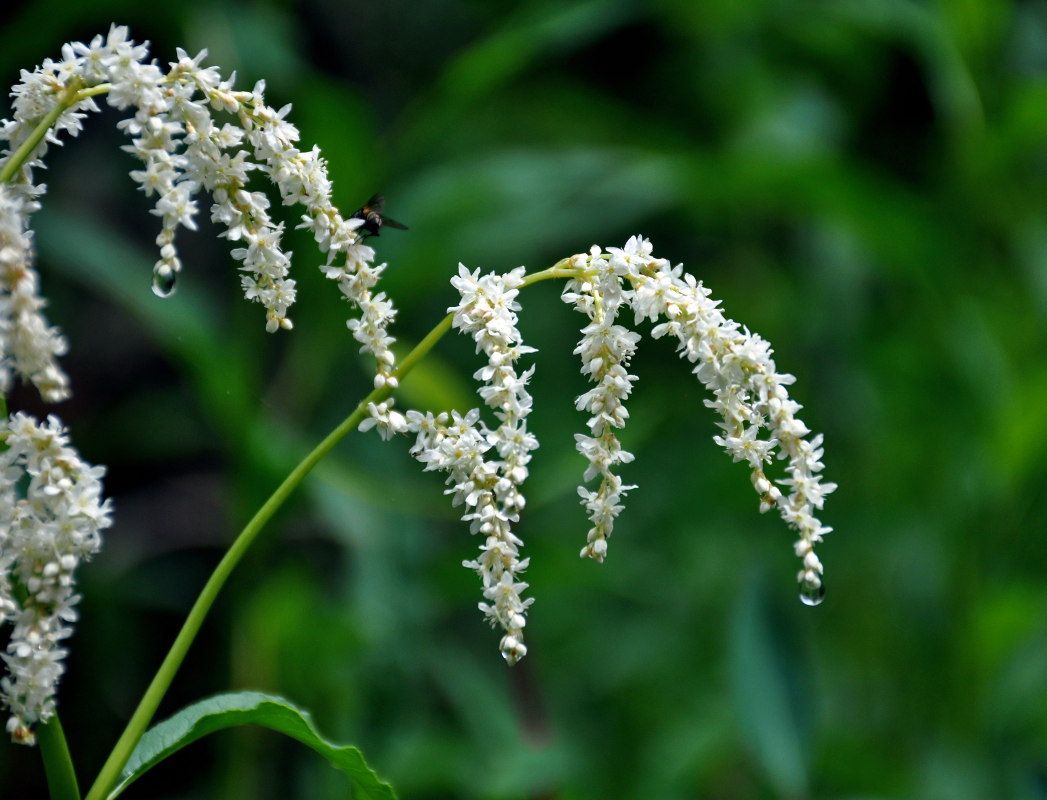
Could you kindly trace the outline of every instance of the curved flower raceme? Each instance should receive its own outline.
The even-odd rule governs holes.
[[[592,524],[581,555],[601,562],[607,554],[607,543],[628,491],[637,487],[626,485],[616,471],[634,459],[617,438],[629,417],[625,404],[637,379],[628,370],[641,336],[618,321],[621,310],[632,308],[634,324],[652,320],[654,337],[676,336],[681,357],[695,365],[693,371],[714,397],[704,402],[719,413],[721,434],[713,439],[736,460],[748,463],[762,512],[775,508],[798,535],[795,549],[803,564],[798,576],[803,601],[817,605],[823,594],[822,565],[813,548],[829,530],[815,515],[836,485],[822,480],[822,436],[813,436],[796,414],[801,408],[786,392],[794,377],[777,371],[768,343],[724,316],[701,283],[664,259],[653,258],[650,241],[633,236],[623,248],[593,249],[558,263],[555,274],[570,276],[561,298],[587,317],[575,352],[594,387],[577,398],[575,407],[588,413],[588,433],[575,435],[578,450],[589,461],[578,491]],[[522,633],[529,600],[519,597],[528,584],[516,579],[529,562],[519,558],[520,540],[513,531],[524,503],[521,488],[536,441],[524,425],[532,400],[525,388],[533,369],[517,374],[514,364],[526,352],[517,327],[517,290],[525,282],[522,268],[501,276],[461,268],[452,282],[462,301],[451,309],[454,327],[472,336],[489,362],[473,375],[481,384],[479,393],[501,422],[497,429],[488,428],[475,408],[463,415],[394,411],[392,400],[368,406],[369,418],[360,428],[376,427],[384,439],[403,432],[417,435],[411,451],[427,470],[447,471],[455,506],[464,504],[471,531],[486,536],[479,558],[464,563],[482,576],[485,601],[479,605],[491,622],[504,628],[501,650],[510,664],[526,654]],[[775,455],[786,463],[786,476],[775,481],[765,471]],[[599,486],[593,490],[583,485],[599,476]]]
[[[10,143],[0,168],[49,112],[67,105],[48,134],[20,167],[11,186],[28,200],[27,213],[34,211],[46,187],[34,184],[34,170],[40,168],[49,144],[60,144],[59,133],[78,134],[86,112],[99,110],[90,90],[105,94],[109,106],[133,113],[117,125],[132,139],[124,149],[141,161],[144,168],[129,173],[144,194],[155,199],[154,213],[162,222],[156,241],[161,255],[154,267],[154,292],[163,296],[172,292],[182,267],[175,241],[178,228],[195,229],[201,191],[211,194],[211,219],[224,227],[223,236],[235,244],[231,254],[238,263],[245,297],[264,306],[268,331],[292,327],[288,312],[296,297],[295,281],[290,276],[291,253],[282,250],[283,223],[273,220],[267,195],[248,186],[252,171],[262,174],[275,185],[284,205],[299,204],[304,210],[298,227],[309,229],[327,261],[320,267],[362,314],[347,325],[363,351],[377,359],[376,386],[391,380],[394,362],[388,328],[397,313],[385,293],[372,291],[386,265],[373,266],[374,252],[357,232],[363,220],[343,218],[332,202],[332,187],[319,148],[298,149],[299,131],[286,118],[291,106],[275,109],[265,103],[263,81],[250,91],[234,90],[234,76],[224,80],[216,67],[202,67],[205,51],[192,58],[181,49],[167,71],[147,60],[148,44],[130,41],[127,28],[113,25],[107,36],[63,46],[61,60],[47,60],[33,72],[22,71],[20,83],[14,87],[14,120],[0,122],[0,140]]]
[[[619,305],[631,306],[637,323],[646,320],[656,323],[652,337],[675,336],[680,356],[694,365],[693,372],[714,397],[704,403],[721,415],[721,433],[713,439],[736,460],[748,463],[762,513],[776,507],[784,521],[799,534],[794,548],[803,565],[798,576],[802,600],[816,605],[824,594],[823,567],[813,549],[830,530],[815,516],[837,484],[822,481],[822,435],[807,439],[810,431],[797,415],[802,406],[789,398],[786,387],[795,381],[794,376],[777,371],[769,343],[726,317],[701,282],[664,259],[654,258],[650,241],[634,236],[621,248],[597,249],[570,259],[583,276],[570,282],[562,298],[588,315],[593,322],[583,330],[583,339],[576,352],[583,355],[583,370],[598,386],[578,399],[578,405],[593,414],[588,423],[592,436],[578,436],[578,448],[591,462],[584,479],[602,475],[601,487],[595,492],[579,488],[593,524],[583,555],[601,560],[606,552],[606,542],[624,488],[609,469],[632,458],[620,449],[611,429],[622,427],[627,416],[621,403],[629,394],[632,378],[625,370],[636,343],[635,335],[611,323]],[[786,477],[776,482],[764,472],[774,455],[786,462]]]

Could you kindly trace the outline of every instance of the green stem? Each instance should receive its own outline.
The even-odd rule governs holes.
[[[10,182],[16,173],[44,138],[51,127],[55,124],[62,113],[86,98],[108,92],[111,88],[110,84],[101,84],[96,86],[78,89],[71,87],[67,88],[60,97],[59,102],[42,118],[28,138],[24,141],[8,159],[0,171],[0,183]]]
[[[80,794],[71,757],[58,715],[55,713],[47,723],[38,727],[36,733],[47,780],[50,800],[80,800]]]
[[[583,270],[568,266],[570,259],[567,259],[562,259],[552,266],[546,269],[526,276],[522,282],[521,287],[525,287],[544,280],[559,278],[565,278],[570,279],[584,277]]]
[[[87,795],[86,800],[102,800],[116,784],[120,773],[150,722],[222,587],[236,566],[269,520],[310,471],[330,452],[337,443],[360,424],[366,416],[368,403],[378,403],[390,396],[393,390],[386,386],[372,391],[341,424],[332,431],[286,478],[256,513],[234,541],[208,580],[190,611],[177,637]],[[448,314],[403,360],[400,367],[394,374],[398,380],[407,374],[451,327],[452,316]]]
[[[375,390],[291,472],[246,525],[217,566],[197,598],[172,646],[87,795],[87,800],[102,800],[117,782],[120,773],[149,724],[223,585],[264,526],[293,491],[324,456],[346,435],[358,426],[365,416],[367,403],[378,402],[392,393],[389,388]]]
[[[437,324],[401,362],[399,367],[394,374],[398,381],[412,370],[417,363],[427,354],[451,327],[453,319],[453,314],[449,314]],[[366,407],[367,400],[362,404]]]

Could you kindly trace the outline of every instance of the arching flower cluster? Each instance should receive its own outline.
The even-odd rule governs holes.
[[[651,242],[634,236],[623,248],[593,249],[559,263],[556,273],[571,275],[561,298],[587,317],[576,352],[593,387],[576,399],[576,408],[589,413],[587,434],[576,434],[577,449],[589,461],[578,491],[591,523],[582,556],[601,561],[629,487],[618,474],[619,467],[634,460],[617,436],[630,417],[625,405],[636,379],[628,370],[640,337],[619,322],[619,312],[631,308],[635,325],[652,320],[654,337],[675,336],[681,357],[694,364],[693,371],[713,396],[704,403],[719,412],[721,433],[713,439],[738,461],[747,462],[763,513],[774,507],[799,536],[794,547],[803,564],[798,576],[802,600],[816,605],[824,595],[823,567],[813,549],[830,530],[815,516],[836,484],[822,481],[822,436],[813,436],[797,415],[801,407],[786,392],[794,377],[777,371],[768,343],[724,316],[708,290],[680,267],[653,256]],[[377,427],[384,439],[403,432],[417,435],[411,452],[430,470],[446,470],[455,504],[464,504],[471,531],[485,534],[480,558],[464,563],[482,576],[486,601],[479,605],[491,621],[505,630],[501,651],[511,663],[527,652],[523,644],[524,612],[531,601],[519,599],[527,584],[516,580],[529,561],[518,557],[521,541],[512,530],[525,503],[520,490],[536,441],[523,424],[532,404],[526,385],[532,370],[517,374],[513,364],[531,348],[524,347],[517,326],[517,288],[525,281],[522,267],[504,276],[479,274],[462,267],[452,283],[462,296],[461,304],[451,308],[454,327],[472,336],[489,360],[474,376],[482,384],[478,392],[502,423],[493,431],[484,424],[479,409],[449,414],[393,411],[391,401],[369,405],[370,417],[361,428]],[[775,481],[765,472],[775,455],[786,463],[786,476]],[[487,453],[496,448],[500,459],[492,460]],[[584,485],[598,477],[596,489]]]
[[[273,220],[267,195],[248,186],[252,171],[260,173],[275,185],[284,205],[300,204],[304,209],[299,226],[310,230],[327,261],[320,267],[362,314],[347,324],[364,351],[373,354],[378,364],[377,385],[383,385],[393,371],[394,362],[388,330],[396,311],[384,293],[372,291],[385,265],[373,266],[374,252],[357,232],[363,220],[343,218],[332,202],[326,163],[317,147],[298,149],[299,132],[286,118],[290,106],[276,110],[265,103],[263,82],[246,92],[233,89],[235,75],[224,81],[216,67],[202,67],[205,51],[192,58],[180,49],[166,72],[154,63],[147,63],[148,47],[129,40],[126,27],[113,26],[106,37],[96,36],[89,44],[75,43],[63,47],[61,61],[47,60],[33,72],[24,71],[15,90],[14,119],[0,124],[0,138],[9,142],[8,158],[49,112],[69,103],[46,138],[34,150],[13,183],[31,200],[40,196],[46,187],[33,184],[33,171],[41,166],[48,143],[59,143],[57,133],[78,134],[85,112],[99,110],[92,94],[105,94],[110,106],[134,112],[119,124],[132,141],[124,148],[144,164],[130,175],[147,197],[156,197],[153,213],[162,219],[157,241],[161,256],[154,267],[154,292],[169,295],[182,268],[175,241],[178,228],[195,229],[200,192],[211,194],[211,219],[224,227],[223,236],[235,244],[231,254],[239,262],[244,296],[265,307],[267,331],[292,327],[288,312],[296,297],[295,281],[289,277],[291,253],[282,250],[283,223]]]
[[[527,653],[524,634],[527,609],[534,600],[520,597],[529,584],[518,579],[530,560],[520,557],[521,539],[512,531],[526,502],[520,488],[529,475],[528,465],[539,441],[527,430],[526,419],[532,408],[532,398],[526,388],[534,368],[517,373],[516,362],[534,349],[524,345],[517,324],[517,294],[525,273],[522,267],[503,275],[472,273],[462,265],[452,283],[461,295],[461,303],[447,310],[453,314],[453,326],[475,339],[477,351],[484,353],[488,362],[473,374],[481,384],[478,393],[500,423],[494,429],[487,426],[476,407],[463,415],[456,412],[435,415],[411,410],[405,416],[391,410],[389,402],[369,406],[370,417],[360,429],[376,426],[385,439],[394,433],[413,433],[417,437],[410,451],[428,470],[446,472],[454,505],[466,507],[461,519],[469,523],[471,533],[482,535],[479,556],[462,564],[478,573],[482,581],[484,601],[478,606],[492,625],[504,630],[499,649],[508,663],[515,663]]]
[[[131,139],[124,149],[142,163],[131,175],[161,221],[152,285],[159,296],[172,293],[182,266],[175,243],[179,228],[195,229],[201,193],[210,194],[210,218],[224,228],[246,298],[265,307],[267,331],[292,328],[289,311],[296,294],[289,253],[282,248],[284,224],[272,216],[268,195],[251,187],[252,172],[271,181],[284,205],[301,205],[298,228],[309,229],[326,259],[320,268],[361,313],[346,324],[359,345],[377,361],[376,388],[396,389],[397,379],[389,327],[397,316],[391,300],[375,289],[384,269],[360,234],[361,219],[344,218],[333,204],[326,163],[317,147],[303,150],[287,112],[266,105],[263,82],[244,92],[210,66],[180,50],[166,71],[148,58],[148,46],[130,41],[126,28],[114,26],[107,36],[63,46],[61,60],[48,60],[13,87],[14,119],[0,121],[0,170],[6,174],[0,188],[0,394],[6,395],[16,377],[33,383],[47,402],[69,397],[68,380],[57,363],[66,341],[45,319],[32,259],[30,219],[47,187],[34,181],[49,146],[78,133],[87,112],[99,110],[95,97],[105,94],[110,106],[131,114],[118,125]],[[748,467],[763,513],[775,507],[798,537],[794,549],[803,563],[798,577],[804,602],[816,605],[824,595],[823,566],[813,549],[830,530],[817,516],[835,485],[822,479],[822,441],[796,416],[802,407],[788,396],[794,376],[778,372],[768,343],[725,316],[700,281],[652,254],[651,242],[634,236],[623,248],[594,248],[560,263],[552,272],[570,277],[561,298],[586,317],[575,352],[592,387],[576,399],[576,408],[588,414],[587,432],[575,435],[577,449],[588,460],[579,493],[591,525],[581,555],[601,562],[630,487],[617,473],[634,458],[618,439],[630,416],[626,405],[637,378],[628,371],[640,337],[620,319],[631,308],[634,325],[650,320],[654,338],[670,336],[712,398],[704,402],[721,417],[715,442]],[[522,489],[538,439],[527,428],[533,367],[518,371],[518,361],[530,352],[518,330],[518,293],[526,278],[522,267],[500,275],[461,268],[451,282],[461,298],[450,310],[453,327],[472,337],[486,361],[475,373],[479,396],[496,422],[486,423],[480,409],[446,413],[394,410],[392,400],[371,404],[361,429],[376,428],[383,438],[413,433],[411,452],[426,470],[443,472],[454,504],[481,541],[477,557],[462,563],[480,576],[484,600],[478,606],[492,625],[501,629],[500,651],[510,664],[524,657],[528,584],[520,578],[529,565],[516,530],[525,501]],[[0,697],[11,712],[7,729],[17,741],[32,742],[34,726],[53,715],[55,693],[75,615],[74,569],[98,550],[111,513],[99,482],[105,470],[82,462],[57,417],[42,424],[22,413],[0,421],[0,537],[0,623],[13,622]],[[785,477],[771,478],[766,472],[775,457],[784,462]],[[53,121],[41,141],[32,137],[45,119]]]
[[[721,416],[721,434],[713,438],[736,460],[748,463],[762,513],[776,507],[784,521],[799,534],[794,548],[803,565],[798,575],[801,597],[808,604],[818,604],[824,594],[823,567],[813,549],[830,530],[815,516],[837,484],[822,481],[822,436],[807,437],[811,432],[797,415],[802,406],[790,398],[786,387],[796,381],[793,375],[778,372],[768,343],[724,315],[708,289],[681,268],[652,256],[651,242],[634,236],[623,248],[596,249],[571,259],[572,266],[582,269],[584,277],[570,282],[562,298],[591,317],[577,352],[583,355],[583,370],[598,386],[578,399],[579,407],[589,410],[591,437],[578,436],[578,449],[591,461],[585,479],[601,474],[603,483],[595,493],[579,488],[593,524],[584,554],[602,560],[622,489],[609,468],[632,459],[620,450],[610,430],[622,427],[627,416],[621,403],[629,394],[632,378],[624,371],[635,345],[635,335],[611,323],[620,303],[632,307],[636,323],[646,320],[656,323],[652,337],[675,336],[680,356],[694,365],[693,372],[714,397],[704,402]],[[775,454],[786,463],[786,477],[776,482],[764,470]]]

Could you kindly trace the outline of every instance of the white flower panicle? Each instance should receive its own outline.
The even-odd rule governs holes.
[[[715,398],[704,402],[720,414],[722,434],[713,439],[737,460],[747,462],[763,513],[775,506],[786,523],[799,533],[795,549],[803,564],[798,576],[803,601],[816,605],[824,594],[823,567],[813,549],[830,530],[815,515],[837,484],[822,481],[822,436],[806,439],[811,432],[796,415],[802,406],[789,398],[786,387],[794,382],[794,376],[778,372],[768,342],[725,317],[702,283],[665,260],[651,257],[651,242],[634,236],[623,248],[610,248],[605,255],[596,247],[587,255],[574,256],[572,265],[585,268],[586,280],[573,282],[564,296],[597,322],[609,296],[632,307],[637,323],[645,319],[658,323],[652,330],[653,337],[676,336],[680,355],[696,366],[693,371]],[[610,381],[603,379],[608,360],[630,355],[636,340],[607,345],[623,335],[602,334],[594,323],[585,330],[603,336],[604,345],[596,350],[588,332],[578,350],[583,354],[583,372],[601,381],[602,394],[587,393],[578,402],[595,416],[588,422],[595,438],[594,419],[599,412],[603,426],[618,428],[626,416],[616,412],[615,399],[628,396],[628,379],[623,371]],[[591,437],[579,437],[579,448],[590,460],[586,481],[599,472],[607,482],[608,450],[593,444]],[[786,463],[787,477],[776,482],[766,475],[765,468],[775,454]],[[582,554],[601,558],[606,547],[597,552],[590,531],[590,543]],[[592,518],[595,499],[582,488],[582,495]],[[612,519],[617,507],[606,510],[601,505],[595,510]]]
[[[32,264],[32,241],[30,233],[26,228],[27,206],[34,202],[0,184],[0,393],[6,395],[12,387],[13,377],[18,376],[34,384],[46,402],[59,402],[70,396],[68,379],[56,359],[67,351],[67,343],[56,327],[50,327],[42,311],[47,302],[38,295],[39,278]]]
[[[451,280],[461,296],[461,303],[451,309],[454,327],[472,336],[488,362],[473,375],[481,384],[478,393],[500,423],[494,430],[485,424],[477,407],[462,415],[455,411],[436,415],[412,410],[403,415],[391,410],[390,402],[368,405],[370,417],[360,428],[376,427],[384,439],[401,432],[415,433],[416,439],[410,451],[429,471],[445,471],[454,506],[464,505],[462,520],[483,537],[479,557],[462,564],[478,573],[482,580],[484,601],[478,605],[491,624],[504,630],[499,649],[507,662],[513,664],[525,655],[524,632],[527,609],[534,600],[520,597],[529,585],[517,578],[528,566],[528,559],[519,557],[523,542],[512,532],[526,501],[519,488],[528,476],[531,453],[539,445],[535,436],[527,430],[526,419],[533,405],[526,387],[533,373],[533,367],[519,374],[514,366],[520,357],[535,351],[524,344],[517,326],[517,294],[525,273],[522,267],[503,275],[489,274],[482,277],[460,265],[459,275]]]
[[[108,87],[107,103],[120,110],[133,110],[133,115],[118,124],[132,140],[125,148],[144,164],[130,175],[147,197],[156,197],[153,213],[162,219],[157,241],[161,256],[154,267],[154,291],[164,297],[173,291],[182,266],[175,243],[177,228],[195,229],[200,191],[211,194],[211,219],[225,227],[222,235],[235,244],[231,254],[240,264],[241,282],[246,298],[263,305],[269,332],[293,326],[287,312],[296,299],[295,281],[289,277],[291,253],[282,250],[283,224],[272,219],[267,196],[247,186],[252,171],[262,173],[276,186],[284,205],[300,204],[305,210],[299,226],[310,230],[327,260],[321,268],[362,314],[347,324],[364,352],[373,354],[378,364],[377,385],[384,385],[395,367],[388,330],[396,311],[384,293],[372,291],[385,265],[373,266],[374,252],[357,232],[362,220],[343,218],[331,201],[332,187],[319,148],[298,149],[299,131],[286,119],[290,106],[277,110],[265,104],[262,81],[250,92],[233,90],[235,75],[224,81],[216,67],[202,67],[205,50],[193,58],[179,49],[167,72],[147,60],[148,46],[130,41],[126,27],[113,26],[106,37],[97,36],[88,44],[65,45],[61,62],[47,61],[33,73],[24,72],[15,92],[14,121],[0,123],[0,138],[9,141],[8,157],[48,112],[69,101],[77,90]],[[84,112],[98,109],[89,96],[61,114],[55,127],[24,166],[15,185],[27,198],[35,200],[46,188],[32,184],[32,173],[58,130],[77,134]],[[231,121],[217,122],[215,113],[228,115]]]
[[[581,356],[583,373],[593,382],[594,388],[577,398],[576,407],[591,414],[587,424],[590,434],[575,434],[577,450],[590,461],[582,479],[586,482],[599,475],[602,481],[595,491],[579,485],[578,491],[592,524],[581,556],[603,561],[615,519],[623,508],[620,502],[632,487],[624,484],[613,468],[633,461],[633,454],[623,448],[615,431],[623,428],[629,416],[625,404],[636,378],[627,371],[640,336],[615,322],[618,311],[625,299],[619,277],[600,256],[600,249],[594,246],[589,254],[573,257],[572,266],[584,268],[593,263],[603,266],[589,278],[569,280],[561,297],[591,320],[582,330],[582,339],[573,353]]]
[[[101,547],[101,532],[111,524],[109,501],[101,499],[101,478],[106,469],[85,463],[71,446],[60,421],[52,415],[44,424],[25,414],[17,412],[0,425],[0,439],[7,449],[0,453],[0,599],[0,621],[14,624],[4,657],[9,673],[0,680],[0,696],[11,714],[6,726],[14,741],[30,744],[34,741],[33,726],[47,721],[54,712],[57,683],[64,670],[62,641],[71,635],[79,598],[74,589],[74,573],[79,563],[90,558]],[[24,497],[17,489],[25,483]]]

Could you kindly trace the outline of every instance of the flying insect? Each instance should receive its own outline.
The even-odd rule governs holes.
[[[384,215],[385,197],[380,193],[372,196],[367,203],[352,215],[351,219],[362,219],[365,223],[358,229],[363,237],[378,236],[381,227],[386,226],[397,229],[408,230],[407,226]]]

